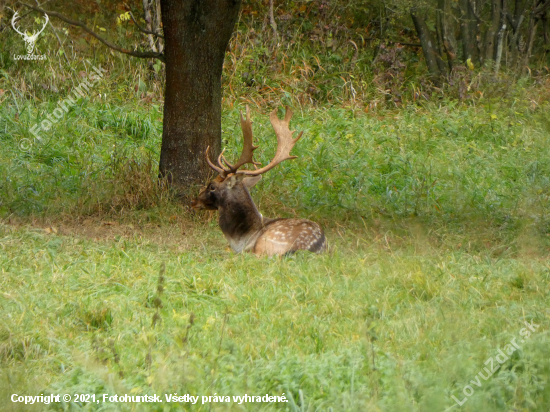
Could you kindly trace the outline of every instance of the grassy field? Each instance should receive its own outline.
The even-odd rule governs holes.
[[[162,105],[146,92],[155,88],[138,78],[124,76],[124,67],[111,67],[103,80],[38,141],[28,129],[51,113],[72,86],[57,79],[47,87],[22,90],[21,77],[29,84],[41,84],[32,70],[16,78],[3,71],[0,123],[0,410],[43,410],[336,411],[445,411],[548,411],[550,407],[550,263],[550,159],[549,80],[519,83],[492,99],[482,92],[467,101],[439,98],[391,108],[350,101],[314,106],[283,98],[272,104],[291,103],[295,108],[294,127],[305,132],[294,152],[300,157],[268,173],[252,194],[264,215],[313,218],[326,228],[331,252],[320,256],[301,254],[283,260],[231,254],[212,214],[195,214],[155,184],[162,126]],[[140,404],[77,402],[27,406],[9,401],[12,395],[60,394],[159,395],[171,394],[200,396],[285,395],[287,403],[206,402]],[[223,129],[228,151],[236,155],[239,145],[238,112],[254,95],[235,102],[226,90]],[[265,164],[274,150],[274,137],[266,117],[271,107],[251,107],[260,160]],[[488,378],[488,360],[501,367]],[[78,77],[67,75],[66,82],[78,82]],[[459,408],[452,396],[465,403]]]
[[[550,404],[548,344],[548,286],[550,271],[547,261],[528,256],[495,258],[488,252],[472,253],[429,245],[429,237],[417,232],[406,238],[386,234],[377,239],[366,231],[346,231],[340,240],[336,231],[329,231],[334,250],[325,256],[300,255],[288,260],[264,259],[228,253],[214,225],[197,224],[183,235],[180,228],[135,229],[114,224],[90,237],[61,225],[56,233],[29,226],[2,225],[2,324],[1,335],[3,411],[24,409],[7,401],[8,395],[49,393],[142,394],[244,395],[286,394],[289,404],[253,404],[157,405],[149,410],[389,410],[439,411],[454,404],[451,394],[462,400],[462,390],[512,338],[519,340],[525,319],[540,325],[492,378],[482,382],[462,408],[469,411],[516,410],[547,411]],[[120,404],[73,404],[68,410],[138,410],[142,408]],[[159,282],[160,268],[166,268]]]

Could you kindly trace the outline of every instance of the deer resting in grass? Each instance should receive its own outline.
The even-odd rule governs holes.
[[[253,145],[252,124],[247,106],[245,120],[241,114],[241,126],[243,133],[243,149],[239,160],[234,164],[229,163],[221,152],[217,160],[218,165],[213,164],[208,155],[209,147],[206,151],[206,159],[210,167],[219,174],[205,187],[191,204],[194,209],[218,210],[220,227],[231,247],[237,253],[248,251],[260,255],[282,255],[304,250],[319,253],[324,251],[326,246],[325,235],[318,224],[310,220],[293,218],[266,218],[259,212],[248,191],[262,178],[262,174],[270,170],[283,161],[298,157],[290,155],[290,151],[301,137],[301,132],[296,138],[292,137],[294,131],[289,130],[289,123],[293,113],[287,106],[284,120],[278,119],[276,109],[269,116],[277,138],[277,149],[274,157],[267,166],[257,169],[259,164],[253,160],[253,151],[259,147]],[[252,164],[256,170],[238,170],[246,164]]]

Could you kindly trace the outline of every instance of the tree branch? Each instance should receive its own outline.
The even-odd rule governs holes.
[[[110,48],[124,54],[127,54],[134,57],[145,58],[155,58],[165,62],[163,53],[147,52],[141,52],[128,50],[121,47],[115,44],[110,42],[99,35],[82,23],[77,21],[72,20],[61,14],[53,11],[48,11],[36,6],[31,5],[18,1],[18,3],[36,11],[47,14],[50,16],[56,17],[61,20],[71,25],[79,27],[91,35]]]
[[[475,10],[474,5],[471,0],[468,1],[468,6],[471,13],[475,18],[478,24],[480,24],[484,22]]]
[[[269,5],[269,18],[271,27],[274,33],[275,42],[278,38],[277,28],[277,25],[274,18],[273,1],[274,0],[270,0]]]
[[[28,12],[20,16],[20,20],[22,19],[32,12],[33,11],[28,11]],[[9,26],[9,24],[5,25],[4,24],[1,28],[0,26],[0,33],[2,33],[5,28]],[[0,8],[3,8],[4,5],[2,3],[3,0],[0,0]],[[42,4],[45,4],[53,0],[47,0]]]
[[[49,20],[48,18],[48,22],[54,34],[57,39],[62,52],[68,65],[70,65],[68,58],[62,43],[60,39],[56,29],[53,25]],[[38,0],[35,0],[35,1],[39,6]]]
[[[547,2],[541,1],[538,6],[534,9],[533,14],[535,15],[542,14],[546,9],[550,8],[550,1]]]
[[[138,29],[142,32],[146,34],[150,34],[158,37],[162,39],[164,39],[164,36],[153,31],[151,31],[141,27],[138,23],[134,17],[132,12],[130,10],[129,12],[130,16],[132,20]]]
[[[423,18],[417,14],[417,9],[411,7],[410,14],[414,25],[421,43],[424,56],[429,72],[435,79],[439,79],[446,71],[446,67],[440,56],[438,56],[434,49],[435,43],[432,38],[428,28]]]

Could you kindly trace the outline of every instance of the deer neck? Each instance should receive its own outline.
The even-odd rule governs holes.
[[[218,208],[219,214],[219,225],[226,238],[230,244],[231,248],[237,253],[248,250],[253,248],[257,239],[263,231],[264,227],[263,223],[264,219],[258,210],[246,188],[240,197],[226,199]]]

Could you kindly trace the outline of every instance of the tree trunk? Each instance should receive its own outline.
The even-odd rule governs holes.
[[[544,44],[548,46],[550,43],[550,37],[548,33],[548,28],[549,24],[548,23],[548,19],[547,14],[548,16],[548,11],[544,11],[541,17],[543,32]],[[547,47],[547,51],[548,53],[548,49]]]
[[[460,16],[460,24],[463,47],[463,60],[466,61],[470,59],[474,62],[478,63],[478,56],[475,36],[477,31],[473,29],[477,23],[471,19],[474,19],[469,0],[459,0]]]
[[[522,75],[526,75],[529,70],[528,66],[531,55],[535,37],[539,22],[538,23],[537,18],[532,12],[529,21],[528,38],[526,50],[524,55],[523,60],[521,71]]]
[[[151,15],[151,9],[150,5],[149,0],[143,0],[143,6],[146,25],[146,29],[150,31],[153,29],[153,23]],[[153,35],[149,34],[148,33],[148,37],[149,45],[152,51],[157,52],[158,52],[155,42],[155,39]]]
[[[495,55],[494,61],[495,59],[495,74],[497,74],[500,68],[502,56],[504,37],[506,30],[507,26],[506,22],[507,4],[506,0],[502,0],[502,10],[500,22],[500,27],[499,31],[497,35]]]
[[[490,25],[487,29],[485,36],[484,48],[483,53],[483,58],[484,62],[494,59],[496,47],[497,39],[497,34],[499,30],[500,19],[501,15],[501,0],[491,0],[491,21]]]
[[[445,52],[444,41],[444,28],[445,24],[444,15],[444,4],[445,0],[438,0],[438,4],[436,10],[436,22],[435,29],[436,27],[437,49],[439,56],[443,56]]]
[[[474,54],[472,60],[476,62],[481,63],[482,58],[481,53],[482,45],[480,33],[480,26],[482,22],[481,18],[479,16],[479,7],[478,3],[474,0],[468,0],[468,13],[469,25],[470,37],[473,43],[473,50]]]
[[[515,71],[519,64],[521,43],[520,42],[521,38],[520,33],[521,26],[525,16],[524,14],[526,9],[528,0],[522,5],[520,0],[516,0],[515,3],[514,14],[513,19],[509,17],[513,31],[510,42],[510,68]]]
[[[437,21],[438,25],[440,26],[438,30],[441,34],[444,52],[446,53],[449,72],[453,70],[454,62],[456,55],[456,40],[454,36],[454,32],[449,17],[452,13],[450,4],[450,0],[438,0]]]
[[[205,151],[209,145],[211,156],[217,156],[221,147],[221,78],[225,52],[233,31],[242,0],[161,0],[161,6],[165,43],[166,82],[163,131],[159,170],[161,176],[166,176],[169,182],[175,186],[184,189],[197,182],[206,179],[210,171],[205,159]]]
[[[421,43],[423,52],[430,74],[436,78],[439,78],[446,70],[445,64],[441,58],[437,54],[435,50],[435,44],[433,39],[425,22],[421,17],[417,15],[415,9],[411,9],[410,12],[411,16]]]
[[[517,27],[513,27],[514,31],[517,31],[519,28],[519,20],[525,9],[525,6],[522,6],[521,4],[523,0],[515,0],[514,13],[514,21]],[[525,4],[526,4],[528,0],[525,0]]]
[[[154,30],[157,34],[162,32],[161,27],[162,27],[161,16],[161,7],[160,0],[155,0],[155,19]],[[164,50],[164,46],[163,41],[159,38],[158,40],[157,38],[159,52],[163,52]]]
[[[510,44],[510,49],[511,61],[510,66],[512,70],[516,70],[517,68],[519,58],[520,54],[520,46],[521,48],[520,39],[520,35],[519,37],[521,25],[524,19],[524,15],[521,15],[518,20],[516,28],[514,32],[511,37]]]

